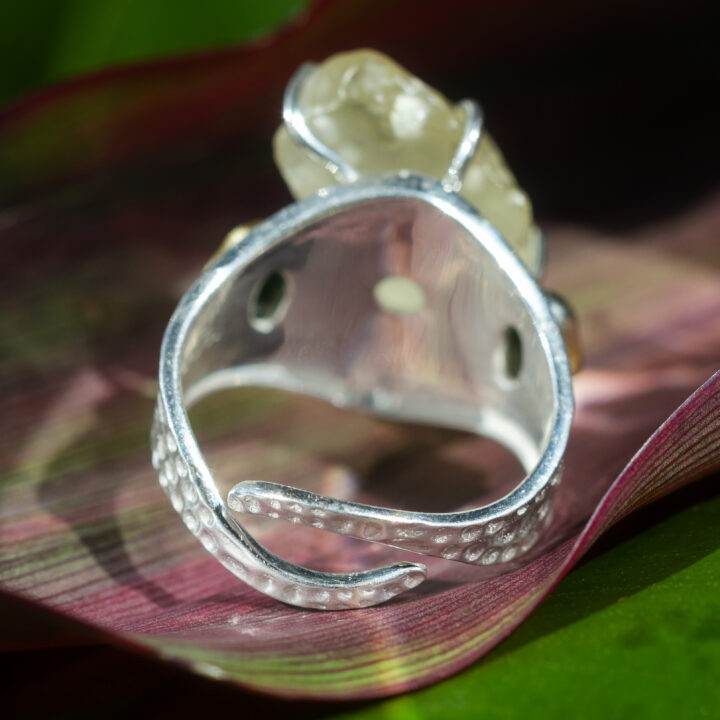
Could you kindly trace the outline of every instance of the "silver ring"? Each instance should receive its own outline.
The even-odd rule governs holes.
[[[405,562],[355,573],[324,573],[294,565],[268,551],[243,528],[242,515],[248,513],[311,526],[421,554],[475,564],[509,564],[531,550],[548,526],[573,414],[571,364],[566,343],[573,340],[572,316],[560,299],[544,292],[527,266],[487,216],[461,195],[464,176],[484,138],[479,106],[466,100],[454,109],[465,117],[445,173],[434,178],[406,166],[385,174],[365,172],[318,136],[301,104],[305,83],[324,67],[303,67],[287,87],[283,113],[285,138],[330,178],[326,185],[245,232],[233,234],[233,243],[206,269],[182,298],[167,328],[161,348],[158,399],[151,437],[153,462],[162,487],[190,531],[234,575],[257,590],[294,606],[333,610],[372,606],[414,588],[426,578],[425,565]],[[527,475],[508,495],[483,507],[448,513],[410,512],[338,500],[280,484],[251,480],[241,482],[222,498],[188,420],[188,407],[206,395],[236,386],[266,386],[317,397],[341,407],[358,408],[383,417],[466,430],[493,439],[508,448],[522,464]]]

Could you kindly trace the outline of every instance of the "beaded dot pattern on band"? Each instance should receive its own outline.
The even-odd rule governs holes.
[[[273,483],[247,482],[238,484],[229,494],[229,505],[235,511],[278,519],[368,541],[377,542],[426,555],[478,565],[492,565],[512,562],[526,553],[537,543],[543,531],[552,522],[554,489],[560,478],[559,471],[550,483],[521,507],[504,515],[470,523],[422,524],[396,519],[385,521],[381,518],[362,517],[362,506],[351,511],[329,498],[287,488]]]
[[[155,412],[151,434],[152,456],[152,463],[158,475],[160,485],[170,501],[173,508],[181,517],[186,526],[209,552],[216,553],[219,546],[217,532],[215,528],[216,520],[214,512],[209,505],[201,500],[198,491],[196,479],[188,464],[182,456],[174,436],[167,423],[164,412],[159,401]]]
[[[188,529],[217,560],[238,578],[263,593],[290,604],[303,607],[326,610],[339,610],[369,607],[386,601],[419,585],[426,577],[420,566],[406,564],[387,568],[380,578],[371,578],[352,587],[340,580],[326,586],[311,582],[304,582],[285,572],[271,566],[252,547],[245,545],[237,534],[232,534],[226,526],[225,519],[202,498],[197,477],[182,452],[168,423],[160,398],[154,416],[151,433],[152,463],[157,473],[160,485]]]

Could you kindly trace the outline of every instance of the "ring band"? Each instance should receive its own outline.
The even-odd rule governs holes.
[[[512,563],[537,543],[551,519],[554,488],[558,484],[573,413],[571,369],[562,329],[569,320],[564,304],[541,290],[529,269],[492,224],[459,194],[465,169],[476,152],[481,133],[480,114],[472,102],[461,105],[467,122],[448,170],[440,181],[409,171],[368,178],[314,136],[298,106],[298,95],[311,70],[304,69],[288,86],[283,119],[293,141],[326,161],[339,183],[291,205],[256,226],[208,266],[180,302],[167,328],[161,349],[158,402],[152,430],[153,463],[162,486],[188,528],[227,569],[259,591],[292,605],[321,609],[346,609],[379,604],[418,585],[427,576],[423,564],[404,563],[353,573],[324,573],[294,565],[269,552],[244,529],[237,514],[250,513],[310,526],[423,554],[475,564]],[[490,438],[509,448],[523,466],[527,476],[508,495],[485,506],[453,513],[410,512],[337,500],[287,486],[261,481],[242,481],[223,499],[199,448],[188,418],[188,407],[210,393],[237,386],[264,386],[310,395],[340,406],[361,409],[382,417],[462,429]]]

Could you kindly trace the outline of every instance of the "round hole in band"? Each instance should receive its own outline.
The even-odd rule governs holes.
[[[289,305],[288,288],[288,283],[284,274],[279,271],[272,271],[261,279],[255,287],[251,296],[248,310],[250,323],[255,330],[266,335],[273,331],[283,319]]]
[[[385,311],[394,314],[401,315],[413,313],[422,309],[426,303],[425,293],[420,285],[414,280],[408,277],[397,275],[389,275],[378,281],[372,290],[376,303]]]
[[[500,371],[504,379],[512,381],[516,381],[519,377],[523,367],[523,350],[521,337],[517,329],[513,326],[507,326],[502,332],[500,349],[499,366]]]

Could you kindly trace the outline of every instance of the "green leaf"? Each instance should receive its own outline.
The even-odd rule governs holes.
[[[624,525],[623,541],[595,555],[568,576],[523,626],[484,660],[444,683],[411,695],[331,716],[335,718],[379,718],[397,720],[435,720],[469,716],[524,720],[530,717],[582,717],[588,720],[612,718],[713,717],[720,704],[720,686],[717,682],[717,670],[720,663],[720,622],[717,603],[720,596],[720,550],[716,531],[720,525],[720,497],[714,496],[717,477],[700,492],[685,493],[684,509],[668,517],[677,507],[678,500],[669,499],[645,519]],[[637,528],[656,521],[638,535]]]
[[[232,46],[258,38],[294,18],[305,8],[308,0],[274,0],[270,2],[239,2],[235,0],[215,0],[211,3],[200,3],[189,0],[124,0],[120,2],[96,2],[92,0],[38,0],[30,3],[8,2],[3,8],[3,21],[0,27],[0,44],[3,62],[0,66],[0,103],[51,82],[125,63],[188,52]]]

